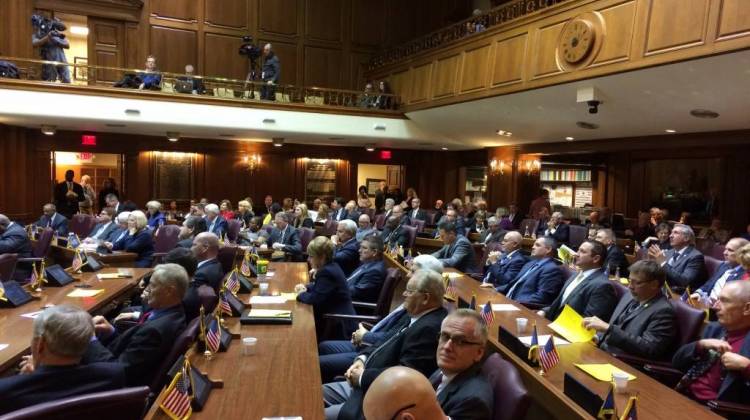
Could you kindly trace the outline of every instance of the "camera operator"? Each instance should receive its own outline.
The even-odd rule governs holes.
[[[34,31],[32,34],[32,46],[40,48],[40,55],[42,60],[62,62],[67,64],[67,60],[63,50],[70,48],[69,43],[62,32],[66,30],[66,26],[57,18],[53,20],[37,14],[31,16],[31,21]],[[42,80],[47,81],[55,81],[59,78],[62,83],[70,83],[70,72],[67,65],[60,65],[44,64],[42,67]]]
[[[262,68],[261,79],[264,83],[261,87],[260,99],[270,100],[271,101],[275,100],[275,86],[278,82],[280,74],[280,63],[278,58],[272,50],[271,43],[266,43],[263,49],[264,62]]]

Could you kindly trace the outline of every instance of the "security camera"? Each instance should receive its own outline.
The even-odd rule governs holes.
[[[588,100],[590,101],[586,101],[586,102],[588,106],[588,111],[590,114],[594,114],[598,113],[598,109],[600,104],[601,104],[601,101],[597,100]]]

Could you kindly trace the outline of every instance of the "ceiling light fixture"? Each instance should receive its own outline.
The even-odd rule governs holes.
[[[180,137],[180,133],[176,132],[167,132],[166,135],[169,141],[172,142],[176,142],[178,141]]]
[[[571,141],[575,140],[574,137],[568,136],[569,137],[565,137],[566,142],[567,141]]]
[[[284,143],[284,139],[282,138],[273,138],[273,145],[276,147],[282,147]]]
[[[266,118],[261,121],[265,124],[275,124],[276,122],[276,120],[272,118]]]
[[[665,132],[671,134],[676,133],[676,130],[672,129],[666,129]]]
[[[448,147],[443,146],[442,148],[441,146],[441,150],[446,151],[448,150]]]
[[[598,129],[599,125],[592,123],[581,121],[579,121],[575,123],[577,127],[591,130]]]
[[[55,134],[56,132],[56,126],[52,125],[42,125],[41,127],[41,131],[44,135],[51,136]]]
[[[719,113],[718,113],[714,111],[703,109],[695,109],[690,111],[691,115],[697,118],[710,119],[714,119],[719,117]]]
[[[509,137],[512,136],[512,132],[503,130],[497,130],[496,133],[497,135]]]
[[[366,144],[365,147],[366,151],[369,152],[373,152],[375,149],[375,145],[373,144]]]

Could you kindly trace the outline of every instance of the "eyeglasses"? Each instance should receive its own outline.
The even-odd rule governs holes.
[[[482,345],[478,342],[467,341],[466,337],[458,335],[454,336],[448,333],[444,332],[440,332],[438,336],[440,342],[445,343],[450,340],[453,344],[460,347],[462,346],[477,345]]]
[[[411,296],[417,293],[424,293],[424,292],[417,290],[405,289],[403,293],[404,296]]]
[[[403,411],[416,407],[416,403],[415,403],[404,407],[396,411],[394,415],[392,416],[391,420],[397,420],[397,418]]]

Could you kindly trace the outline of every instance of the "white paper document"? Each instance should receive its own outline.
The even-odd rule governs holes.
[[[501,312],[506,311],[520,311],[520,308],[519,308],[512,304],[492,304],[492,310]]]
[[[287,302],[286,297],[282,296],[251,296],[249,303],[252,304],[282,304]]]
[[[550,336],[551,335],[538,335],[538,342],[539,346],[544,346],[547,342]],[[555,346],[571,344],[566,340],[556,336],[553,338]],[[524,337],[519,337],[519,339],[523,344],[527,346],[531,346],[531,342],[532,336],[526,336]]]
[[[5,348],[9,347],[9,344],[0,344],[0,351],[4,350]]]

